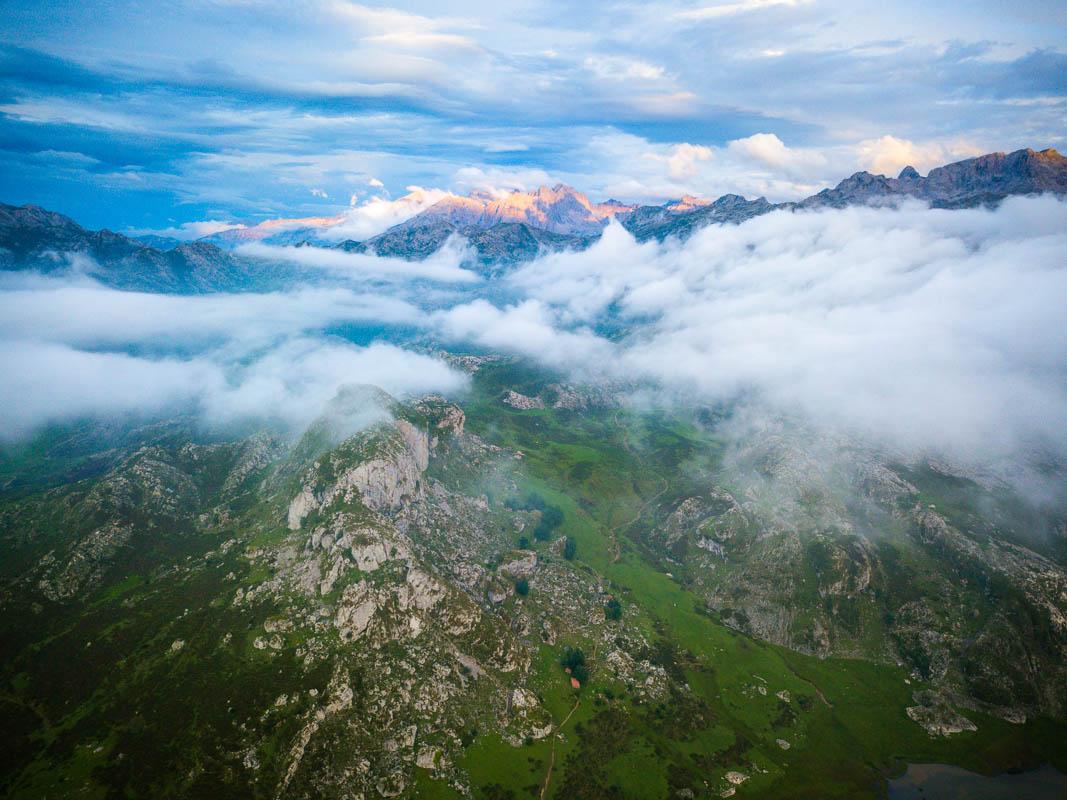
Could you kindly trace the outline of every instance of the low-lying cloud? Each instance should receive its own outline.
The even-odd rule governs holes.
[[[394,200],[387,197],[372,196],[360,204],[354,194],[351,207],[341,215],[341,221],[324,229],[321,235],[333,241],[340,241],[346,239],[363,240],[374,236],[428,208],[443,198],[450,196],[450,192],[439,189],[427,189],[417,186],[407,186],[407,194]],[[367,184],[378,190],[383,188],[382,182],[374,179]]]
[[[183,296],[116,291],[80,278],[71,281],[21,276],[0,282],[0,414],[0,440],[26,437],[43,424],[120,413],[158,414],[195,409],[212,425],[252,420],[299,429],[320,414],[341,386],[370,383],[400,397],[462,390],[468,378],[438,359],[378,340],[364,347],[328,333],[333,326],[356,325],[377,333],[394,326],[419,326],[420,309],[400,297],[310,286],[284,293]]]
[[[437,323],[447,333],[464,332],[479,344],[510,349],[569,369],[596,370],[607,377],[651,380],[709,401],[748,397],[781,411],[917,452],[942,452],[970,460],[1008,458],[1045,449],[1067,454],[1067,326],[1063,325],[1063,300],[1067,295],[1067,204],[1048,197],[1009,199],[996,210],[934,211],[918,204],[892,209],[859,208],[807,213],[777,212],[740,225],[707,227],[685,243],[636,243],[620,226],[612,226],[589,251],[548,256],[513,273],[508,280],[524,301],[498,308],[479,301],[441,312]],[[612,339],[590,332],[608,322],[628,332]],[[504,342],[509,327],[517,333],[510,345]]]
[[[262,345],[278,337],[352,322],[379,323],[391,325],[416,324],[421,314],[419,307],[398,297],[377,293],[363,293],[344,288],[305,287],[291,292],[187,296],[113,290],[89,281],[73,284],[63,281],[48,280],[0,284],[0,339],[29,338],[95,348],[133,344],[181,345],[186,349],[201,349],[206,346],[235,342],[245,347]]]
[[[326,271],[345,278],[363,278],[381,281],[398,282],[413,279],[423,279],[448,283],[473,283],[479,280],[477,274],[460,266],[466,257],[462,241],[454,238],[430,257],[420,261],[410,261],[319,247],[295,246],[274,246],[261,243],[250,243],[236,248],[238,254],[255,258],[285,262],[306,268]]]
[[[25,434],[44,422],[112,411],[163,410],[173,403],[193,403],[213,420],[272,419],[297,427],[315,416],[341,385],[370,382],[399,395],[461,390],[467,379],[440,361],[381,339],[382,330],[413,330],[451,346],[518,353],[569,372],[579,380],[637,381],[690,401],[745,401],[748,407],[790,415],[912,455],[938,454],[975,464],[1020,463],[1048,453],[1062,460],[1067,452],[1067,329],[1062,319],[1067,287],[1067,203],[1049,197],[1008,199],[996,209],[932,210],[916,203],[897,208],[868,208],[768,214],[742,224],[706,227],[684,242],[638,243],[616,223],[588,250],[546,255],[490,282],[463,268],[464,244],[456,240],[426,262],[411,262],[311,248],[264,248],[304,266],[305,285],[283,293],[181,297],[120,292],[80,279],[6,278],[0,285],[0,421],[7,437]],[[367,331],[364,347],[328,334],[331,329],[354,325]]]

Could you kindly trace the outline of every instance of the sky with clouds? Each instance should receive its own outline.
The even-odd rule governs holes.
[[[197,0],[169,3],[38,0],[0,4],[0,202],[35,203],[69,214],[91,228],[176,231],[185,238],[237,221],[328,215],[366,206],[367,232],[403,214],[391,202],[414,191],[423,198],[480,188],[526,188],[559,180],[602,198],[657,202],[689,192],[712,197],[730,191],[782,200],[806,195],[861,168],[893,173],[909,162],[921,169],[977,153],[1026,147],[1063,147],[1067,113],[1067,5],[1061,2],[975,0],[967,4],[921,0],[879,3],[856,0],[712,0],[573,4],[547,0],[489,4],[464,0],[369,5],[340,0]]]

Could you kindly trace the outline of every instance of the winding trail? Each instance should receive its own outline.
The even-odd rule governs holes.
[[[539,795],[539,800],[543,800],[551,779],[552,772],[554,767],[556,742],[558,741],[557,734],[569,720],[580,705],[580,699],[578,699],[566,717],[554,729],[552,733],[552,745],[550,753],[550,758],[545,777],[542,783]]]

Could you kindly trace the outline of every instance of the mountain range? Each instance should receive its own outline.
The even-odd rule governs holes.
[[[109,230],[88,231],[66,216],[31,205],[16,207],[0,203],[0,271],[32,269],[46,274],[73,267],[84,271],[104,283],[120,289],[185,293],[212,291],[236,291],[245,287],[261,272],[258,265],[224,251],[210,243],[198,241],[181,243],[166,251]]]
[[[6,747],[0,749],[0,798],[82,797],[511,800],[715,800],[719,798],[884,798],[907,765],[956,765],[988,775],[1042,766],[1050,797],[1067,779],[1067,469],[1061,452],[1040,454],[1040,502],[1021,486],[923,451],[914,457],[856,434],[806,423],[788,407],[766,415],[741,399],[679,396],[650,384],[594,378],[488,348],[456,352],[457,341],[416,330],[403,343],[424,365],[430,352],[463,380],[453,395],[389,395],[355,364],[297,347],[256,381],[288,405],[281,383],[307,381],[298,359],[345,382],[298,422],[216,422],[188,405],[60,419],[0,446],[0,695]],[[621,225],[639,240],[683,239],[707,225],[740,223],[760,215],[911,201],[952,209],[995,203],[1010,195],[1067,193],[1065,159],[1056,152],[1027,150],[962,161],[921,176],[910,167],[895,178],[859,173],[796,204],[730,195],[641,206],[594,202],[570,187],[445,199],[378,236],[330,246],[399,259],[425,259],[459,235],[489,275],[551,251],[590,246],[607,225]],[[322,247],[321,226],[259,225],[181,245],[85,229],[67,217],[33,206],[1,206],[2,270],[80,271],[122,290],[191,293],[263,289],[285,280],[285,265],[229,246],[237,241]],[[237,307],[233,297],[184,300],[172,305]],[[160,306],[138,296],[122,327]],[[264,317],[296,302],[287,294],[256,309]],[[226,361],[256,359],[226,342]],[[314,306],[315,322],[344,338]],[[530,335],[523,322],[504,338]]]
[[[475,254],[476,266],[490,272],[530,260],[545,252],[586,248],[599,237],[605,225],[614,219],[639,240],[685,238],[706,225],[736,223],[774,211],[799,211],[860,205],[892,205],[911,198],[946,210],[996,203],[1008,196],[1046,193],[1067,194],[1067,159],[1055,150],[1024,149],[1009,153],[993,153],[935,168],[925,178],[909,165],[895,178],[861,172],[798,202],[773,203],[762,197],[751,200],[730,193],[712,201],[688,196],[659,205],[634,205],[612,200],[596,204],[580,191],[564,185],[500,194],[477,192],[465,197],[449,196],[369,240],[329,242],[329,230],[343,220],[343,216],[272,221],[230,229],[192,242],[179,243],[163,238],[133,238],[106,230],[88,232],[68,217],[33,206],[0,205],[0,270],[36,269],[47,273],[67,266],[70,254],[84,257],[83,265],[101,281],[119,288],[186,293],[260,288],[279,275],[260,258],[250,258],[234,250],[252,242],[278,246],[317,246],[417,261],[436,253],[453,235],[465,238]]]
[[[1024,149],[1009,154],[994,153],[935,168],[924,178],[910,165],[895,179],[860,171],[830,188],[797,202],[773,203],[762,197],[752,200],[731,193],[712,200],[687,196],[658,205],[629,205],[613,200],[598,204],[576,189],[561,185],[495,198],[481,193],[465,198],[446,198],[410,219],[365,242],[345,241],[341,249],[409,258],[423,258],[438,249],[454,233],[469,239],[483,265],[506,263],[508,258],[523,260],[544,249],[583,248],[596,239],[607,222],[614,218],[639,240],[685,237],[711,223],[736,223],[777,210],[798,210],[866,204],[893,204],[910,197],[940,208],[962,208],[997,202],[1010,195],[1067,192],[1067,159],[1056,151]],[[535,231],[554,234],[551,238]],[[504,226],[524,226],[518,230]]]

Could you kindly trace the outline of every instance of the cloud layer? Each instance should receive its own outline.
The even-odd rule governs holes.
[[[519,269],[509,280],[523,300],[500,308],[479,300],[438,313],[440,330],[492,347],[502,347],[588,374],[593,369],[608,378],[652,380],[686,395],[714,401],[744,397],[785,413],[799,413],[823,425],[856,432],[914,453],[926,449],[968,459],[1008,458],[1045,448],[1067,455],[1067,334],[1062,323],[1062,298],[1067,296],[1067,204],[1048,198],[1011,198],[997,210],[937,211],[915,204],[899,210],[860,208],[814,213],[777,212],[737,226],[709,226],[684,244],[637,243],[618,225],[586,252],[553,255]],[[610,340],[593,332],[609,323],[629,332]]]
[[[0,285],[0,385],[0,439],[20,439],[47,423],[120,413],[159,414],[194,410],[211,424],[257,421],[299,430],[320,413],[342,385],[374,384],[399,397],[436,392],[454,393],[463,389],[468,379],[439,360],[381,340],[382,333],[390,327],[419,325],[420,309],[399,297],[354,292],[350,289],[305,287],[288,293],[192,296],[157,295],[117,291],[87,281],[11,278]],[[328,332],[343,325],[363,330],[370,343],[362,346]]]
[[[304,284],[284,293],[178,297],[113,291],[82,277],[7,276],[0,286],[0,425],[8,438],[24,435],[44,422],[118,411],[160,411],[193,404],[212,420],[267,419],[297,428],[316,415],[341,385],[371,382],[399,395],[461,391],[467,378],[404,344],[414,331],[420,340],[522,354],[573,374],[576,380],[637,381],[684,402],[737,402],[861,437],[909,456],[932,452],[972,464],[1022,464],[1043,454],[1067,458],[1067,328],[1061,322],[1067,289],[1067,202],[1041,197],[1008,199],[996,209],[934,210],[917,203],[891,207],[772,213],[739,225],[710,226],[684,241],[638,243],[616,223],[587,251],[549,254],[488,282],[461,267],[465,244],[458,238],[430,261],[414,263],[307,247],[270,249],[270,256],[290,258],[304,266]]]

